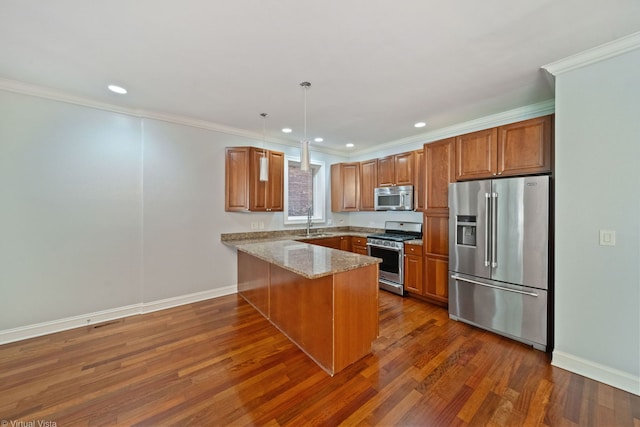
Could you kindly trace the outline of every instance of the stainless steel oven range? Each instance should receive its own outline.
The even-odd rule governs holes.
[[[422,223],[394,221],[385,221],[385,233],[369,235],[367,241],[368,255],[382,259],[382,261],[379,265],[379,282],[380,288],[400,295],[404,295],[404,242],[408,240],[422,239]]]

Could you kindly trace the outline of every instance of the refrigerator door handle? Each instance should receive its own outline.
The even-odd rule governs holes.
[[[490,261],[489,257],[490,251],[490,241],[489,237],[490,233],[490,221],[486,219],[485,224],[485,232],[484,238],[485,242],[484,259],[484,263],[485,267],[490,267]],[[487,218],[490,214],[491,210],[490,198],[491,196],[489,193],[485,193],[485,204],[486,214]]]
[[[451,275],[450,277],[455,280],[466,282],[473,284],[506,291],[525,295],[534,297],[538,297],[538,294],[530,292],[523,291],[502,287],[481,282],[461,277],[457,275]]]
[[[491,220],[492,233],[491,242],[491,267],[495,269],[498,265],[497,254],[497,213],[498,197],[498,193],[493,192],[491,195],[492,199]]]

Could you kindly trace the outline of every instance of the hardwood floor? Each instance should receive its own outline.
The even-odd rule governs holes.
[[[447,311],[441,308],[380,291],[380,334],[372,353],[331,378],[237,294],[157,312],[0,346],[0,419],[8,421],[51,421],[59,426],[94,425],[263,425],[274,426],[327,425],[514,426],[529,425],[566,426],[640,426],[640,397],[551,366],[547,355],[515,342],[448,319]]]

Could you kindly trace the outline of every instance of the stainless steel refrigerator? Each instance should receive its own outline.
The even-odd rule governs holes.
[[[549,176],[533,176],[527,177],[453,183],[449,185],[449,205],[450,209],[449,232],[449,313],[451,319],[463,321],[523,342],[543,351],[547,350],[548,343],[549,241]]]

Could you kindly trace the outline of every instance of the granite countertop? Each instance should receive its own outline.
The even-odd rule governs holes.
[[[264,240],[260,242],[236,244],[232,245],[241,251],[310,279],[317,278],[380,263],[380,259],[372,257],[287,239],[288,240]]]
[[[366,237],[371,234],[383,232],[385,230],[370,228],[340,227],[335,227],[331,228],[313,228],[310,234],[307,236],[304,229],[271,231],[231,233],[225,233],[221,234],[221,242],[226,245],[235,247],[241,244],[260,242],[286,240],[292,240],[296,241],[346,236]]]
[[[422,246],[423,244],[423,240],[421,239],[415,239],[413,240],[409,240],[404,242],[405,244],[418,245]]]
[[[312,234],[306,235],[304,230],[288,230],[221,234],[221,242],[226,245],[232,247],[296,273],[306,278],[313,279],[382,262],[377,258],[305,243],[300,241],[334,237],[349,236],[366,237],[371,234],[384,231],[370,228],[335,227],[333,228],[317,228],[312,230]]]

